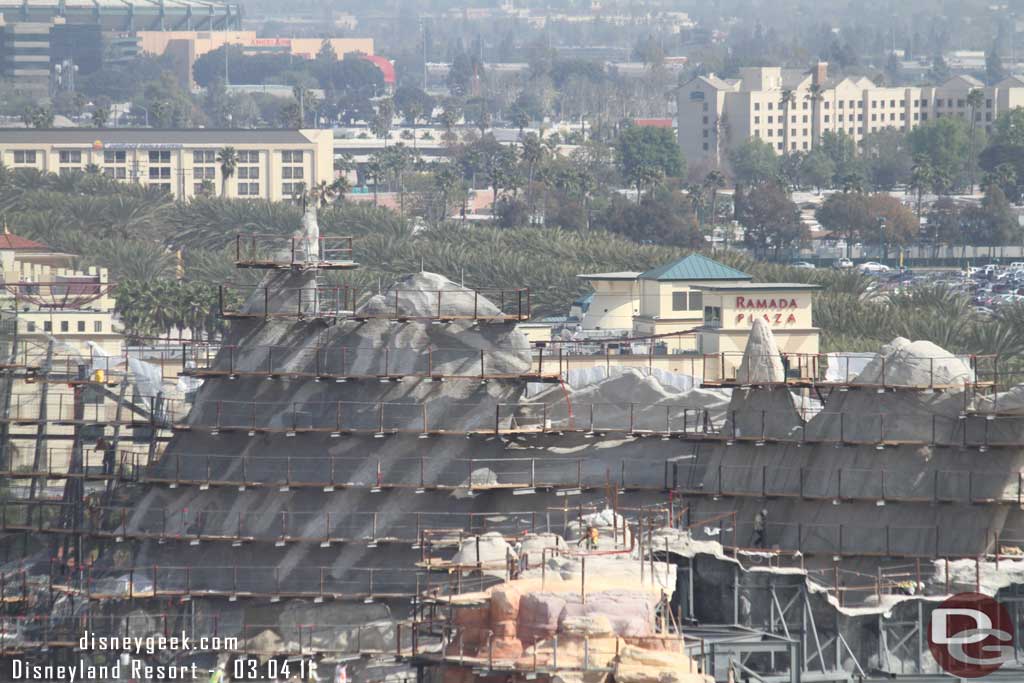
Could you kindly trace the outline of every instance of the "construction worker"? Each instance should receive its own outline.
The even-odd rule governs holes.
[[[585,536],[578,542],[578,546],[586,542],[586,550],[596,550],[598,546],[599,531],[596,526],[591,525],[587,528]]]
[[[768,518],[768,512],[766,508],[762,508],[754,517],[754,539],[753,543],[754,547],[758,547],[763,548],[767,547],[766,536],[766,529]]]

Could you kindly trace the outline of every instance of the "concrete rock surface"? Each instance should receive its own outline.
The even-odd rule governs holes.
[[[614,676],[616,683],[714,683],[714,679],[710,676],[698,673],[696,664],[692,659],[681,653],[665,651],[653,651],[627,645],[620,650],[620,657],[615,667]]]

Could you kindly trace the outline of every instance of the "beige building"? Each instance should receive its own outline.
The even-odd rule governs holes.
[[[780,354],[798,354],[808,359],[806,364],[799,356],[787,360],[789,373],[799,372],[804,376],[811,376],[809,369],[819,351],[819,329],[813,326],[812,295],[820,286],[797,283],[747,283],[700,284],[695,288],[701,293],[703,302],[703,325],[697,333],[698,353],[719,357],[724,378],[735,377],[736,369],[740,365],[749,333],[755,319],[763,319],[770,325]]]
[[[334,181],[332,130],[231,130],[198,129],[180,130],[144,129],[0,129],[0,162],[11,169],[31,168],[52,173],[93,168],[111,178],[160,188],[179,198],[189,198],[208,191],[229,197],[270,200],[288,199],[323,181]],[[219,151],[226,147],[235,148],[238,163],[232,176],[226,178],[217,159]]]
[[[696,253],[675,262],[641,273],[637,279],[639,313],[633,318],[633,333],[637,336],[650,336],[689,332],[702,325],[704,317],[703,291],[698,287],[720,283],[738,283],[751,281],[752,276]],[[693,346],[687,345],[683,350],[693,350]]]
[[[45,245],[10,233],[6,230],[0,237],[0,264],[4,285],[2,306],[17,310],[17,333],[20,344],[35,361],[44,354],[49,339],[56,339],[63,345],[65,354],[74,352],[90,356],[94,351],[86,342],[91,342],[108,354],[116,357],[123,355],[123,338],[114,317],[115,301],[112,295],[107,269],[91,267],[82,272],[72,268],[75,255],[56,252]]]
[[[985,102],[973,114],[977,125],[989,130],[999,113],[1024,105],[1024,77],[1012,76],[990,88],[971,76],[956,76],[940,86],[912,87],[881,87],[864,77],[829,78],[827,64],[819,63],[810,72],[776,67],[753,67],[741,69],[739,79],[722,79],[712,74],[695,78],[677,90],[678,130],[679,143],[687,159],[721,162],[729,151],[751,138],[765,140],[776,152],[810,150],[825,131],[842,132],[859,141],[866,135],[890,128],[906,131],[926,121],[947,116],[970,117],[972,112],[966,98],[972,90],[982,90]],[[792,93],[787,105],[783,93]]]
[[[610,272],[612,273],[581,274],[576,277],[590,284],[594,291],[580,320],[581,328],[586,331],[597,331],[620,330],[627,334],[632,330],[634,316],[639,313],[639,286],[637,280],[641,273],[637,272]]]

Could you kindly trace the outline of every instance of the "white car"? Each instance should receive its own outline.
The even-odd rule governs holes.
[[[799,261],[791,263],[791,267],[801,269],[814,269],[817,267],[812,263],[804,261]]]
[[[891,268],[883,264],[875,262],[866,262],[857,267],[861,272],[867,274],[871,274],[886,273],[891,271]]]
[[[838,258],[835,262],[833,267],[841,269],[852,268],[854,265],[851,259],[845,258]]]

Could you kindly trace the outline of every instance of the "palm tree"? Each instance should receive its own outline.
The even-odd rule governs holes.
[[[234,175],[238,164],[238,155],[236,149],[231,146],[225,146],[218,151],[217,156],[217,162],[219,163],[222,176],[221,197],[227,197],[228,180]]]
[[[922,216],[921,210],[922,204],[922,196],[925,190],[931,188],[935,179],[935,175],[933,167],[927,157],[919,156],[914,159],[911,178],[910,187],[915,190],[917,195],[916,206],[917,217],[920,224]]]
[[[975,88],[969,91],[966,97],[966,101],[970,111],[970,143],[971,157],[969,161],[970,171],[971,193],[973,193],[975,188],[975,176],[977,156],[976,153],[976,131],[978,111],[985,102],[985,95],[983,90]]]
[[[342,200],[345,194],[351,190],[351,185],[347,177],[343,175],[338,175],[330,185],[329,188],[332,193],[338,200]]]
[[[790,128],[789,114],[791,105],[795,104],[796,100],[796,93],[791,89],[787,88],[782,91],[779,102],[779,107],[783,112],[783,152],[788,154],[790,150],[789,140]]]
[[[820,126],[818,112],[819,104],[824,98],[822,86],[816,83],[812,83],[809,88],[808,92],[804,98],[807,101],[811,102],[812,110],[812,142],[811,147],[815,147],[820,136]]]
[[[711,170],[705,177],[702,184],[703,188],[710,196],[710,210],[712,228],[717,220],[717,195],[719,190],[725,187],[725,177],[719,170]]]

